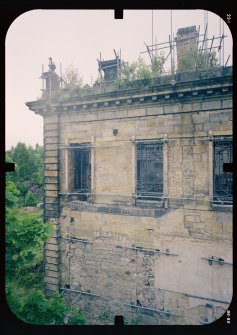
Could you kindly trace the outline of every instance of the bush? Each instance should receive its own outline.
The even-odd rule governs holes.
[[[34,195],[31,191],[28,191],[25,198],[25,206],[36,206],[38,202],[38,198],[35,196]]]
[[[53,232],[52,226],[42,220],[42,210],[37,208],[30,213],[23,209],[9,209],[7,213],[6,222],[6,297],[8,304],[12,311],[17,317],[25,322],[36,325],[48,325],[55,324],[60,325],[65,323],[66,316],[69,324],[74,324],[81,325],[85,324],[85,319],[83,314],[79,309],[67,307],[64,300],[57,291],[50,299],[46,298],[43,289],[43,247],[44,243]]]

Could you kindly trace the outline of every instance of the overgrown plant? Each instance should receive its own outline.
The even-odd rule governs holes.
[[[28,323],[39,325],[64,324],[66,316],[68,316],[68,324],[85,324],[85,319],[83,314],[80,310],[68,307],[65,303],[64,299],[56,292],[51,299],[46,298],[43,288],[43,244],[52,234],[53,230],[52,226],[42,220],[42,210],[37,208],[32,213],[23,208],[8,208],[6,215],[6,298],[9,306],[14,314],[20,319]]]
[[[37,145],[35,149],[31,146],[26,146],[26,144],[19,141],[17,145],[6,152],[6,161],[10,162],[15,163],[15,171],[6,174],[6,207],[15,206],[17,201],[17,205],[22,206],[34,206],[38,202],[42,202],[43,192],[43,147],[38,145]],[[17,198],[14,199],[15,205],[11,204],[13,193]],[[14,186],[17,190],[13,190]]]
[[[126,320],[125,318],[125,325],[138,325],[141,320],[141,317],[139,309],[137,312],[136,310],[136,314],[130,319],[128,319]]]
[[[112,315],[108,306],[107,308],[103,310],[99,317],[100,320],[104,321],[104,322],[106,325],[108,321],[109,323],[110,318],[111,320]]]
[[[131,87],[135,87],[151,85],[153,83],[154,79],[162,75],[164,72],[165,56],[161,53],[158,55],[154,55],[151,60],[151,64],[150,65],[145,62],[143,58],[139,56],[137,60],[131,63],[125,62],[122,63],[121,70],[120,79],[115,81],[113,85],[115,89]]]
[[[211,51],[206,50],[204,51],[200,50],[194,45],[189,49],[183,49],[180,53],[179,57],[178,64],[177,72],[182,72],[189,71],[197,69],[203,70],[207,70],[214,67],[218,65],[218,61],[215,50]]]

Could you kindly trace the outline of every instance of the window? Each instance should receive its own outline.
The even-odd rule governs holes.
[[[81,193],[79,200],[86,201],[91,192],[91,151],[89,142],[84,144],[80,145],[79,144],[78,148],[74,148],[73,152],[74,156],[74,192]]]
[[[220,204],[232,204],[233,184],[233,179],[232,172],[225,172],[229,169],[224,167],[231,163],[232,163],[232,137],[222,137],[220,138],[214,138],[213,147],[214,160],[213,163],[213,203]]]
[[[146,141],[142,142],[137,142],[136,147],[137,173],[137,182],[136,186],[137,190],[137,199],[146,200],[158,200],[162,197],[163,193],[163,143],[160,141]]]

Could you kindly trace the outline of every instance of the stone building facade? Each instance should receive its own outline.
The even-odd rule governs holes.
[[[45,288],[48,295],[59,289],[69,302],[85,311],[87,320],[92,324],[113,324],[115,315],[124,315],[126,321],[145,325],[188,324],[208,324],[221,317],[226,311],[232,299],[232,174],[228,169],[232,159],[232,67],[220,67],[205,71],[195,71],[157,78],[152,86],[112,91],[110,84],[88,89],[82,95],[65,99],[59,96],[26,103],[30,109],[44,118],[44,164],[45,186],[44,209],[45,219],[53,223],[55,227],[55,233],[45,245]]]

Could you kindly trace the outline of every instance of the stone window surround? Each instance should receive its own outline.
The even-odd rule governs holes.
[[[168,181],[168,177],[167,179],[168,173],[168,152],[167,135],[165,135],[163,139],[158,137],[157,140],[163,140],[163,197],[167,197]],[[137,170],[136,161],[136,140],[134,135],[131,139],[132,145],[132,196],[137,196],[136,185],[136,168]],[[71,193],[69,185],[69,150],[70,140],[66,139],[65,142],[65,180],[64,193]],[[91,141],[91,193],[93,193],[95,182],[95,136],[92,136]],[[144,141],[151,140],[156,140],[153,138],[149,139],[144,139]],[[83,142],[79,142],[82,144]]]
[[[214,150],[214,144],[213,146],[214,140],[213,142],[214,137],[223,136],[232,136],[232,133],[231,133],[227,135],[226,134],[224,135],[216,133],[214,136],[212,131],[209,131],[209,199],[211,206],[213,210],[220,210],[220,211],[224,210],[231,211],[233,207],[233,204],[228,205],[226,204],[214,204],[213,201],[213,187],[214,189],[213,180],[213,168]]]
[[[209,160],[209,199],[211,206],[213,210],[224,210],[222,209],[231,210],[234,205],[221,205],[213,204],[213,134],[211,130],[209,133],[209,154],[208,152]],[[167,197],[168,193],[168,147],[167,134],[165,134],[163,140],[163,198]],[[132,143],[132,195],[136,197],[136,139],[133,135],[131,139]],[[91,141],[91,190],[93,194],[95,179],[95,138],[96,137],[92,136]],[[65,193],[70,193],[69,186],[68,188],[69,183],[68,162],[69,158],[68,157],[68,150],[67,146],[68,144],[68,140],[66,140],[65,159]],[[215,134],[215,136],[224,136],[221,134]],[[230,134],[225,136],[232,136],[231,132]]]

